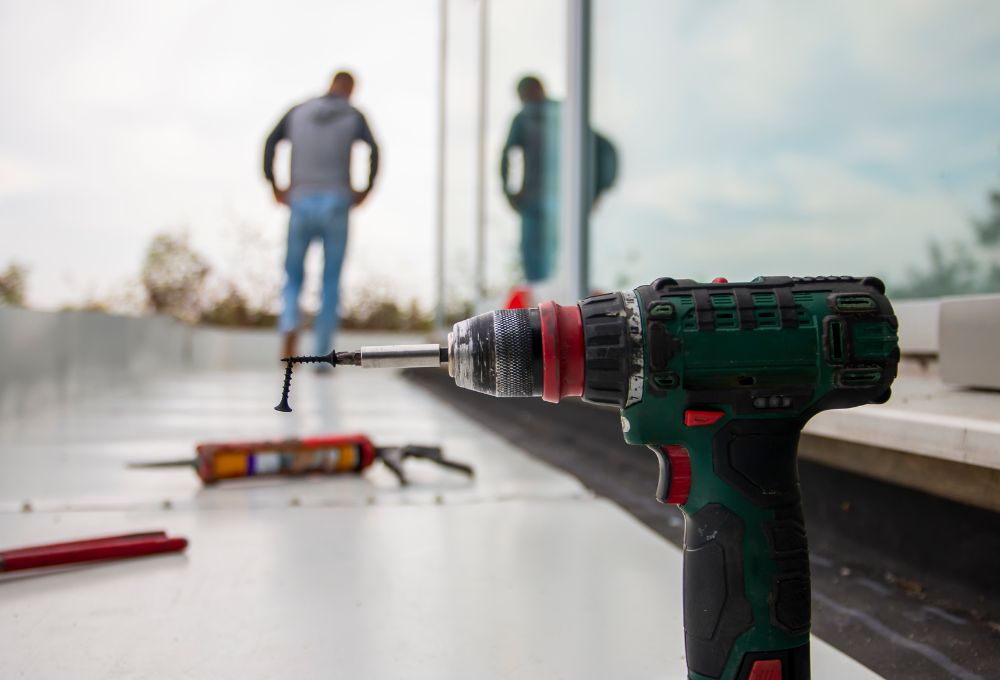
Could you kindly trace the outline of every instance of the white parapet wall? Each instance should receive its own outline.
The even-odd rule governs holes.
[[[194,369],[259,368],[276,364],[278,343],[273,332],[264,331],[193,328],[170,318],[160,316],[130,317],[93,312],[47,312],[0,306],[0,418],[17,418],[37,409],[91,396],[112,387],[136,383],[154,374]]]
[[[187,325],[165,316],[131,317],[80,311],[49,312],[0,306],[0,419],[21,417],[39,409],[95,395],[110,388],[136,384],[156,374],[192,370],[239,370],[280,369],[280,339],[273,329],[236,329]],[[345,345],[406,343],[423,340],[413,334],[344,332],[341,336]],[[305,353],[313,351],[312,336],[305,332],[298,347]]]
[[[0,418],[17,417],[49,405],[98,393],[114,385],[126,383],[153,372],[177,370],[190,363],[190,341],[188,329],[173,320],[159,317],[131,318],[92,312],[43,312],[4,307],[0,311]]]

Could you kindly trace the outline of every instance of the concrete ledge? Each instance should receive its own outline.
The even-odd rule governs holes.
[[[942,300],[940,314],[940,370],[943,381],[952,384],[991,389],[1000,389],[1000,295],[948,299]]]
[[[968,505],[972,505],[1000,513],[1000,469],[983,467],[908,453],[899,450],[804,433],[800,439],[799,453],[801,457],[835,468],[927,493]]]
[[[899,378],[893,386],[893,397],[884,405],[873,405],[847,410],[828,411],[817,415],[807,424],[805,432],[815,435],[989,468],[1000,469],[1000,393],[963,390],[932,381]]]
[[[893,397],[886,404],[823,412],[811,419],[804,430],[800,450],[801,455],[828,465],[928,492],[960,502],[1000,512],[1000,393],[954,388],[935,380],[899,377],[893,387]]]

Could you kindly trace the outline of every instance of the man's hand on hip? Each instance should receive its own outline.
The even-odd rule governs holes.
[[[353,191],[353,206],[356,207],[362,204],[366,199],[370,191],[370,189],[363,191]]]
[[[288,190],[283,189],[279,189],[277,186],[273,186],[273,193],[275,201],[279,204],[284,205],[289,205],[288,196]]]

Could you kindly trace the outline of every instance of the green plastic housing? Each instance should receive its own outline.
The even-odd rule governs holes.
[[[684,447],[690,462],[690,490],[681,508],[685,515],[685,629],[690,678],[747,678],[756,660],[780,659],[784,680],[808,677],[809,589],[808,555],[795,460],[798,436],[807,420],[820,411],[886,401],[899,359],[896,319],[881,282],[874,278],[832,277],[767,277],[744,283],[702,283],[661,279],[637,289],[629,310],[632,343],[641,343],[641,361],[633,366],[632,383],[643,387],[621,411],[626,442],[650,447],[659,454],[664,498],[671,484],[681,483],[679,466],[662,453],[665,446]],[[722,413],[718,420],[708,425],[685,425],[686,412]]]

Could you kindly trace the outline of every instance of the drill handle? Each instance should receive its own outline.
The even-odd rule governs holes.
[[[683,594],[685,642],[689,674],[693,678],[808,680],[809,672],[810,580],[806,537],[797,472],[796,452],[801,423],[796,421],[732,420],[691,448],[692,472],[690,499],[684,507],[685,521]]]

